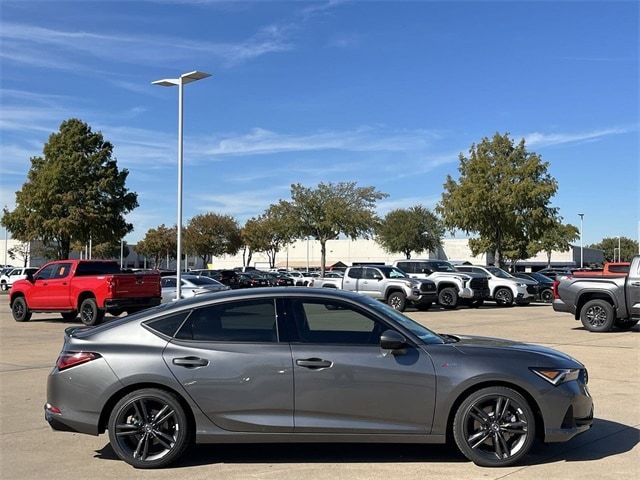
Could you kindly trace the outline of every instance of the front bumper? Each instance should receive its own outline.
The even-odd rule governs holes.
[[[437,291],[429,292],[423,292],[419,290],[412,290],[410,295],[407,295],[407,299],[414,303],[432,303],[437,302],[438,296]]]
[[[158,297],[121,298],[105,299],[104,304],[104,308],[107,310],[112,310],[143,309],[155,306],[160,305],[162,299],[159,295]]]

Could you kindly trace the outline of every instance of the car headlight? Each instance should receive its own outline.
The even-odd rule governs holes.
[[[516,286],[519,287],[526,287],[527,285],[523,283],[516,283]]]
[[[531,367],[530,370],[537,375],[555,386],[571,381],[579,379],[581,369],[577,368],[573,369],[545,368]],[[587,378],[585,369],[585,383]]]

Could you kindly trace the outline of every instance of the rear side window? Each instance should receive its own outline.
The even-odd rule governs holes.
[[[630,265],[609,265],[608,269],[609,269],[610,272],[615,273],[629,273],[630,269]]]
[[[406,273],[417,273],[415,270],[415,263],[413,262],[398,262],[396,267],[402,270]]]
[[[83,261],[78,264],[76,271],[75,276],[88,276],[101,275],[116,274],[121,272],[119,265],[115,262],[89,262]]]
[[[165,317],[148,322],[145,324],[151,329],[168,336],[172,337],[186,318],[191,311],[184,311],[186,312],[181,312]]]
[[[214,342],[278,342],[278,337],[274,299],[257,299],[244,301],[231,302],[195,309],[184,324],[176,336],[177,339]]]

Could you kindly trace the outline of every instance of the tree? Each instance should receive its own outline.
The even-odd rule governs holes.
[[[253,217],[247,221],[241,230],[241,234],[243,253],[243,266],[249,266],[254,252],[262,251],[265,248],[263,240],[264,239],[262,225],[258,218]]]
[[[122,237],[134,228],[123,216],[138,206],[137,194],[129,191],[125,185],[128,175],[127,169],[118,170],[117,161],[112,157],[113,145],[104,139],[100,132],[93,132],[89,125],[77,119],[70,119],[62,122],[58,132],[51,134],[43,149],[43,156],[31,157],[31,167],[28,173],[27,180],[16,194],[16,208],[10,212],[5,210],[1,222],[12,234],[14,238],[26,242],[38,239],[45,243],[55,245],[58,259],[68,258],[72,234],[74,239],[86,242],[91,237],[95,243]]]
[[[121,254],[121,245],[120,241],[112,241],[110,242],[104,242],[97,244],[92,245],[92,258],[115,258],[119,259]],[[124,242],[123,249],[123,257],[126,258],[130,254],[129,248],[126,242]]]
[[[282,208],[286,208],[291,218],[293,232],[300,238],[311,236],[320,242],[321,250],[321,275],[325,274],[326,254],[326,242],[331,239],[335,239],[341,234],[353,239],[360,237],[368,238],[374,231],[378,223],[378,219],[375,213],[376,202],[388,195],[378,191],[373,187],[357,187],[356,182],[341,182],[336,184],[330,183],[320,183],[316,188],[309,188],[296,183],[291,186],[291,201],[286,203]]]
[[[443,218],[446,228],[463,230],[467,233],[477,234],[477,238],[470,239],[469,244],[474,255],[493,251],[496,265],[503,265],[503,253],[507,243],[523,245],[539,239],[548,225],[557,214],[557,209],[550,206],[550,201],[557,189],[557,182],[548,172],[548,163],[542,161],[538,154],[527,151],[524,138],[516,145],[506,132],[503,136],[497,132],[492,139],[485,138],[477,145],[473,144],[469,151],[469,158],[460,153],[459,176],[458,181],[447,175],[441,202],[436,209]]]
[[[31,246],[30,242],[24,242],[26,243],[21,243],[9,249],[8,249],[7,253],[11,260],[17,260],[21,262],[23,267],[27,267],[29,260],[31,256]]]
[[[618,237],[607,237],[602,239],[599,243],[589,245],[589,248],[594,248],[604,251],[605,260],[610,262],[618,259]],[[620,250],[621,248],[620,260],[624,262],[630,262],[633,257],[639,253],[638,246],[638,241],[625,237],[620,237]],[[616,254],[614,257],[614,248]]]
[[[398,209],[390,211],[380,223],[376,231],[378,244],[379,242],[388,253],[401,252],[410,260],[412,251],[418,254],[425,251],[432,251],[441,247],[444,228],[439,218],[427,208],[421,205],[417,205],[406,209]]]
[[[547,266],[551,267],[551,256],[553,251],[567,251],[571,246],[571,242],[575,241],[579,236],[579,231],[576,226],[569,224],[564,224],[559,221],[556,221],[544,231],[543,235],[537,243],[538,247],[538,251],[544,251],[547,255]]]
[[[194,216],[189,222],[184,233],[184,238],[185,250],[202,258],[204,264],[207,265],[212,257],[217,257],[228,254],[235,255],[242,246],[242,240],[240,234],[240,229],[236,220],[231,215],[223,215],[211,212]]]
[[[176,240],[177,234],[176,227],[167,227],[163,224],[155,228],[149,229],[142,240],[137,243],[135,247],[136,252],[152,259],[154,268],[160,268],[162,259],[167,258],[176,259]]]

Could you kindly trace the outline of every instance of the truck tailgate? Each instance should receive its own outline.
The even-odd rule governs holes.
[[[126,298],[151,297],[160,295],[160,275],[156,274],[118,274],[113,276],[112,285],[112,296],[116,298]]]

